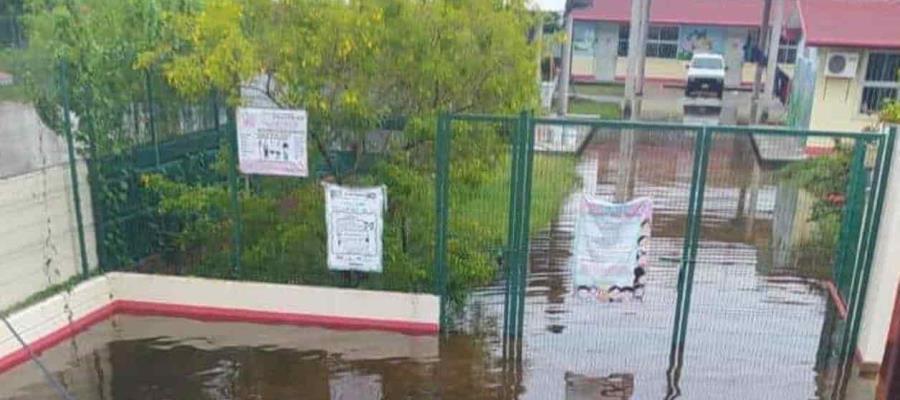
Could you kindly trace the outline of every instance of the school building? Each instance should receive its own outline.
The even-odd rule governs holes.
[[[898,98],[900,86],[897,73],[900,65],[900,2],[880,0],[856,0],[851,4],[844,0],[784,0],[784,25],[780,35],[780,47],[777,55],[779,74],[790,82],[780,99],[788,108],[786,123],[794,127],[818,130],[860,131],[874,128],[877,123],[877,111],[885,101]],[[646,47],[646,77],[647,81],[684,82],[686,61],[696,52],[711,52],[722,54],[726,61],[726,88],[750,87],[754,76],[753,50],[759,36],[764,0],[659,0],[652,3],[650,11],[650,27]],[[573,30],[572,75],[574,80],[585,82],[612,82],[624,80],[627,62],[631,2],[618,0],[594,0],[592,7],[573,11]]]
[[[852,132],[875,128],[877,124],[877,112],[886,100],[898,99],[900,88],[900,2],[879,0],[860,0],[849,3],[845,0],[799,0],[796,9],[800,26],[800,38],[797,44],[797,58],[788,110],[788,123],[792,126],[817,130],[848,131]]]
[[[751,63],[753,46],[759,35],[764,0],[659,0],[652,2],[650,9],[650,26],[646,47],[646,78],[651,81],[685,81],[685,62],[691,58],[694,52],[711,52],[722,54],[727,62],[726,85],[731,88],[752,85],[756,64]],[[619,0],[594,0],[592,7],[573,11],[572,77],[575,81],[610,82],[624,79],[626,72],[631,2]],[[778,58],[781,67],[790,75],[796,56],[800,23],[797,15],[792,11],[796,9],[796,0],[785,0],[785,25],[791,27],[784,30]]]

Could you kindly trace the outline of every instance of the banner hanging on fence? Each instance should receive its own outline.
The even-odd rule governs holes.
[[[376,272],[382,272],[382,253],[383,215],[386,205],[386,190],[384,186],[368,188],[351,188],[325,183],[326,207],[326,222],[328,241],[328,266],[330,270]]]
[[[238,108],[236,117],[237,123],[239,169],[242,173],[249,174],[308,177],[307,148],[307,115],[305,110],[287,110],[256,108]]]
[[[647,253],[651,233],[652,211],[652,200],[648,198],[639,198],[627,203],[620,204],[608,202],[588,194],[584,194],[579,203],[572,260],[573,264],[574,282],[576,288],[589,288],[607,291],[637,289],[640,277],[644,274],[647,262]]]

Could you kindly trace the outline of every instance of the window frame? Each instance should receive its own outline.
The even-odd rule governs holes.
[[[863,115],[871,115],[879,112],[880,108],[870,109],[868,106],[872,100],[867,101],[866,89],[881,90],[894,90],[893,100],[900,100],[900,52],[892,51],[867,51],[865,55],[865,64],[859,81],[860,89],[860,103],[858,108],[858,112]],[[886,62],[892,58],[897,58],[894,62],[898,70],[894,71],[895,76],[893,81],[885,80],[869,80],[868,77],[873,55],[887,55]],[[889,96],[883,96],[878,99],[879,103]]]
[[[651,24],[648,32],[645,51],[646,57],[669,59],[676,59],[677,57],[679,45],[680,32],[680,26],[676,25],[653,25]],[[675,51],[669,56],[661,56],[663,46],[670,46]],[[674,29],[674,39],[664,39],[663,34],[666,29]],[[650,52],[651,46],[655,46],[656,50],[655,52]],[[654,29],[658,30],[654,36]]]
[[[630,26],[627,24],[620,24],[618,31],[618,38],[617,57],[627,57],[628,55],[629,38],[630,32]]]
[[[799,37],[792,40],[788,39],[781,35],[779,42],[779,45],[777,57],[777,63],[782,64],[795,64],[798,55]]]
[[[645,46],[645,56],[650,58],[677,59],[681,31],[681,27],[677,25],[650,25],[647,40]],[[630,25],[626,24],[620,24],[618,34],[617,57],[627,57],[629,45]],[[659,56],[661,46],[669,46],[674,52],[669,56]],[[663,39],[662,34],[664,29],[673,29],[675,34],[673,39]],[[652,34],[654,29],[657,29],[656,39]],[[652,45],[656,50],[651,54],[650,50]]]

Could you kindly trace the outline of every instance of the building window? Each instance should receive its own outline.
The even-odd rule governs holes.
[[[863,82],[862,99],[860,109],[861,112],[867,114],[878,112],[886,102],[898,99],[898,92],[900,92],[900,76],[900,54],[878,53],[869,53],[865,76]]]
[[[646,46],[646,57],[667,58],[676,58],[678,50],[679,27],[675,26],[668,27],[650,26]],[[624,57],[628,55],[629,39],[630,30],[628,25],[619,25],[618,56]]]
[[[795,63],[797,55],[798,38],[789,39],[781,37],[779,46],[777,62],[785,64],[791,64]]]
[[[628,25],[619,25],[618,46],[618,56],[623,57],[627,57],[628,53],[629,40],[630,30]]]
[[[592,23],[586,23],[576,22],[573,27],[573,54],[581,56],[593,56],[594,52],[594,47],[596,42],[595,29],[595,25]]]
[[[646,52],[646,57],[669,58],[676,58],[678,50],[679,27],[675,26],[660,27],[651,25],[648,33]]]

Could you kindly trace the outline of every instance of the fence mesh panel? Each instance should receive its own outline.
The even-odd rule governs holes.
[[[684,229],[689,202],[696,133],[691,129],[577,125],[541,121],[536,127],[535,157],[562,160],[575,166],[574,171],[543,169],[537,160],[534,166],[534,183],[567,181],[574,172],[577,184],[568,186],[563,201],[533,198],[532,213],[543,211],[555,215],[550,224],[535,225],[532,237],[524,337],[529,372],[526,376],[526,386],[560,399],[565,396],[564,376],[574,384],[594,382],[594,386],[606,385],[639,398],[659,397],[667,388],[666,374],[677,293],[678,273],[684,242]],[[611,202],[647,196],[653,200],[652,243],[643,296],[627,295],[613,303],[601,294],[581,292],[574,287],[571,259],[578,209],[583,194],[590,194]],[[630,175],[631,182],[621,179]]]

